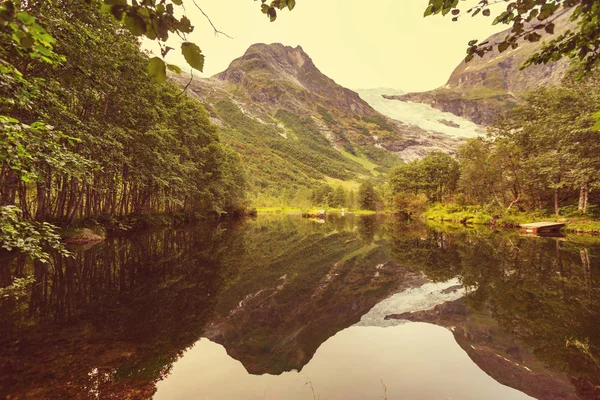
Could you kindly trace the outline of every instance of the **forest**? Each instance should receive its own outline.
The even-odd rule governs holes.
[[[2,164],[0,172],[1,239],[5,249],[21,249],[39,257],[42,246],[60,247],[52,223],[63,227],[82,220],[101,220],[105,226],[126,216],[163,213],[188,218],[201,215],[244,212],[246,184],[238,155],[219,141],[216,127],[210,123],[206,109],[172,83],[153,80],[147,71],[148,57],[140,50],[138,38],[121,28],[111,15],[82,2],[73,2],[67,7],[60,2],[40,2],[19,13],[12,27],[13,34],[3,28],[0,38],[0,159]],[[24,27],[31,35],[19,37],[19,27]]]
[[[592,72],[582,80],[568,74],[561,86],[540,88],[527,93],[523,103],[498,118],[488,130],[488,137],[471,139],[459,147],[455,157],[437,152],[431,153],[423,159],[399,166],[390,173],[390,207],[396,211],[411,214],[423,213],[428,203],[442,203],[448,205],[456,212],[468,209],[477,209],[489,215],[502,215],[521,212],[557,217],[598,216],[600,177],[600,133],[599,129],[600,91],[597,72]]]

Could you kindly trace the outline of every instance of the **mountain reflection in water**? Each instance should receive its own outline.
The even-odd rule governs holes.
[[[555,399],[600,399],[600,243],[588,238],[549,239],[522,237],[517,233],[411,224],[384,217],[329,216],[325,224],[284,216],[262,217],[254,220],[163,230],[110,240],[89,249],[75,249],[76,259],[54,258],[53,265],[32,264],[21,258],[0,258],[0,287],[7,286],[14,277],[33,275],[37,279],[32,291],[20,299],[4,299],[0,304],[0,398],[44,398],[293,399],[411,398],[494,399],[528,398]]]
[[[301,373],[293,371],[278,375],[249,375],[241,363],[228,356],[224,347],[202,338],[175,366],[170,377],[159,384],[155,399],[287,399],[294,400],[318,398],[325,399],[377,399],[386,395],[388,399],[413,398],[436,399],[531,399],[527,395],[498,383],[474,364],[455,342],[448,330],[429,324],[413,323],[405,325],[387,328],[371,327],[351,327],[339,332],[320,346],[314,357],[303,369]]]

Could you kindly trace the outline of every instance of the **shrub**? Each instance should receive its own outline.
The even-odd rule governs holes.
[[[428,201],[427,197],[423,194],[403,193],[397,193],[393,198],[392,205],[392,209],[394,213],[400,213],[405,214],[411,217],[419,216],[424,213],[427,209],[428,205]]]

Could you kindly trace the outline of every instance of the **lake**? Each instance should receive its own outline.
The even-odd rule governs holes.
[[[21,399],[466,399],[600,399],[600,239],[573,236],[556,238],[525,237],[518,232],[435,224],[411,223],[384,216],[350,216],[331,215],[323,222],[287,215],[267,215],[252,219],[163,229],[112,238],[94,246],[72,247],[73,259],[54,255],[51,266],[15,257],[0,259],[0,287],[8,286],[15,277],[35,276],[35,285],[18,298],[0,298],[0,398]]]

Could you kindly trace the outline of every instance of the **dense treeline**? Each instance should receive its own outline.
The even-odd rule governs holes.
[[[28,14],[36,19],[55,40],[54,52],[64,57],[60,63],[33,57],[14,43],[9,27],[3,29],[0,38],[0,57],[4,66],[11,64],[18,73],[0,73],[0,93],[3,100],[0,104],[2,146],[0,180],[0,206],[15,205],[21,209],[24,218],[68,224],[79,219],[104,215],[118,216],[154,213],[199,213],[236,211],[244,206],[245,180],[237,156],[219,143],[216,128],[210,124],[205,108],[184,94],[171,83],[155,83],[147,74],[147,56],[141,52],[136,38],[113,21],[111,16],[81,2],[34,2],[26,2]]]
[[[470,139],[458,149],[456,158],[439,153],[431,153],[425,159],[397,167],[390,175],[390,185],[396,209],[407,211],[421,208],[423,201],[442,202],[454,202],[460,205],[475,205],[487,207],[491,211],[497,212],[510,210],[537,211],[563,216],[595,213],[600,197],[594,190],[600,186],[600,133],[596,126],[597,113],[600,108],[600,88],[597,75],[592,75],[580,82],[566,81],[562,87],[541,88],[529,93],[524,102],[499,119],[489,130],[488,138]]]
[[[255,195],[252,199],[257,206],[264,207],[294,207],[303,209],[307,209],[315,207],[322,207],[356,209],[369,210],[383,210],[385,206],[384,201],[385,194],[380,193],[382,186],[377,186],[370,180],[366,180],[361,182],[357,189],[345,188],[341,185],[337,186],[332,186],[328,184],[315,182],[310,188],[307,187],[295,189],[283,189],[278,197],[267,193]]]

